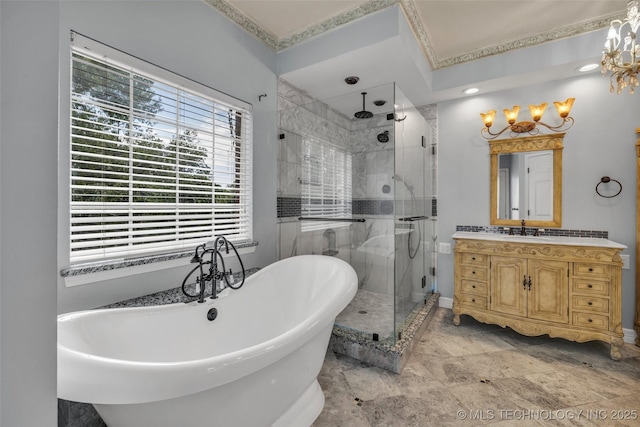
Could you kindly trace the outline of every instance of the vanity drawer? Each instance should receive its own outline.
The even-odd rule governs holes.
[[[592,295],[599,295],[608,296],[609,292],[610,282],[606,281],[596,281],[585,279],[574,279],[572,289],[574,293],[580,293]]]
[[[587,313],[573,312],[573,325],[577,326],[584,327],[601,330],[608,330],[609,326],[608,323],[609,317],[603,315]]]
[[[609,312],[609,300],[605,298],[602,298],[586,296],[574,295],[572,298],[572,306],[573,310],[579,310],[592,312],[607,313]]]
[[[610,265],[603,264],[599,264],[583,263],[576,262],[574,265],[574,269],[573,274],[575,276],[604,279],[606,280],[610,279]]]
[[[486,282],[481,282],[470,280],[462,279],[461,284],[462,292],[477,295],[486,296],[488,287]]]
[[[474,266],[466,265],[462,265],[460,271],[461,269],[461,278],[465,279],[469,279],[482,281],[486,281],[488,277],[488,269],[485,267]]]
[[[470,306],[477,308],[486,309],[487,307],[487,298],[485,297],[473,295],[462,293],[460,296],[461,305]]]
[[[464,264],[477,265],[482,266],[486,266],[488,258],[488,255],[483,254],[463,253],[461,255],[461,263]]]

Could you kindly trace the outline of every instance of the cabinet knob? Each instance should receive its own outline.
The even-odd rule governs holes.
[[[475,285],[471,285],[473,286],[471,287],[475,289],[477,287]]]
[[[588,288],[593,288],[593,285],[592,284],[588,284]]]
[[[589,268],[588,270],[589,272],[593,272],[593,268]]]
[[[475,299],[471,299],[473,300],[471,301],[475,303]]]
[[[475,274],[475,271],[472,271],[472,274]]]
[[[592,306],[593,304],[590,300],[588,303],[589,306]]]
[[[589,324],[590,323],[594,321],[592,319],[588,319]]]
[[[476,257],[472,257],[472,260],[476,260]]]

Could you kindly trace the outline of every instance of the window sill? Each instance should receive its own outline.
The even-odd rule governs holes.
[[[178,267],[189,265],[194,250],[166,254],[128,259],[114,260],[96,263],[79,264],[62,270],[60,273],[64,280],[66,287],[72,287],[145,273]],[[239,254],[242,255],[255,252],[258,242],[235,244]]]

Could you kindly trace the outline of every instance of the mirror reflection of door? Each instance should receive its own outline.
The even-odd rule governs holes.
[[[525,197],[527,218],[534,218],[537,220],[553,220],[553,157],[552,152],[548,151],[535,152],[526,153],[525,158],[525,171],[527,172],[525,176]]]
[[[498,187],[498,218],[505,218],[518,219],[512,217],[509,212],[510,202],[509,179],[509,168],[499,168]]]

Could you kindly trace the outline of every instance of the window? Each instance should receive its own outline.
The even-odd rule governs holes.
[[[75,34],[72,50],[70,176],[70,262],[74,263],[122,258],[188,249],[222,234],[235,243],[252,241],[252,134],[250,105]]]
[[[301,212],[303,217],[326,218],[351,218],[352,212],[352,195],[351,190],[352,162],[351,155],[346,150],[324,141],[307,138],[303,140],[302,148],[303,152],[301,191],[302,195]],[[345,223],[335,222],[310,222],[302,222],[302,231],[309,231],[345,225]]]

